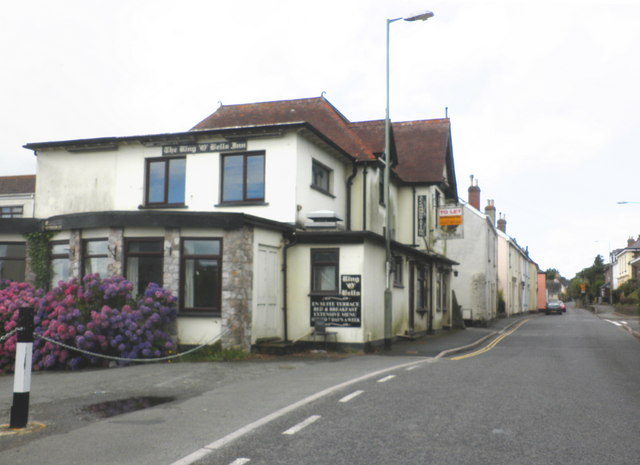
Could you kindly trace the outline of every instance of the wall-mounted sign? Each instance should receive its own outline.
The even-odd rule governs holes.
[[[439,226],[457,226],[462,224],[462,207],[442,207],[438,209],[438,222]]]
[[[464,231],[463,224],[463,207],[456,205],[438,207],[438,227],[436,230],[436,239],[460,239],[464,237],[463,232]]]
[[[334,296],[311,296],[311,325],[313,326],[315,320],[320,319],[325,320],[326,326],[339,327],[361,327],[361,275],[341,275],[341,284],[340,295]]]
[[[420,237],[427,237],[427,195],[417,195],[417,235]]]
[[[227,141],[207,142],[187,144],[168,145],[162,146],[162,155],[178,155],[204,153],[243,150],[247,150],[247,142],[243,140],[236,140],[232,141]]]

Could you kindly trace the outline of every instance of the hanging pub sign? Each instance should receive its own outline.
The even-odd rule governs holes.
[[[311,325],[313,326],[315,319],[325,320],[326,326],[339,327],[361,327],[361,275],[341,275],[341,281],[340,294],[335,296],[325,296],[313,295],[310,297],[311,307]]]
[[[436,236],[439,239],[458,239],[463,238],[463,207],[459,205],[451,205],[449,206],[440,207],[437,209],[438,215],[438,226]]]
[[[247,149],[247,140],[234,140],[232,141],[227,141],[207,142],[183,144],[171,145],[162,146],[162,155],[179,155],[203,153],[243,150]]]
[[[418,237],[427,237],[427,195],[417,195],[417,233]]]

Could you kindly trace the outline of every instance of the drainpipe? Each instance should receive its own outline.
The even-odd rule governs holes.
[[[367,164],[364,165],[363,174],[363,217],[362,230],[365,231],[367,230]]]
[[[288,319],[287,296],[287,253],[288,249],[296,245],[298,243],[296,241],[295,230],[291,235],[289,243],[285,243],[283,250],[282,268],[283,278],[283,305],[282,309],[283,313],[283,323],[284,341],[288,343]],[[283,234],[285,241],[288,239]]]
[[[349,232],[351,229],[351,189],[353,181],[357,173],[356,163],[354,159],[352,162],[352,174],[348,177],[346,182],[347,194],[346,217],[346,228]]]

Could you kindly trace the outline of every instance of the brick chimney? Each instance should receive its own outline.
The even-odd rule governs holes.
[[[468,190],[468,203],[472,206],[478,210],[480,210],[480,189],[478,186],[478,182],[476,178],[474,185],[474,175],[469,176],[471,180],[471,184]]]
[[[496,209],[494,205],[494,200],[487,200],[488,204],[485,207],[485,215],[489,217],[491,221],[494,226],[496,225]]]
[[[502,213],[500,213],[500,217],[497,222],[497,229],[501,231],[506,234],[506,215]]]
[[[635,245],[636,241],[634,238],[635,237],[629,237],[628,240],[627,247],[633,247]]]

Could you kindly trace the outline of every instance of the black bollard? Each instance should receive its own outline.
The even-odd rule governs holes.
[[[18,334],[15,359],[14,378],[13,403],[11,409],[10,428],[26,428],[28,422],[29,400],[31,380],[32,361],[34,322],[34,311],[33,307],[24,307],[19,309],[18,327],[21,328]]]

